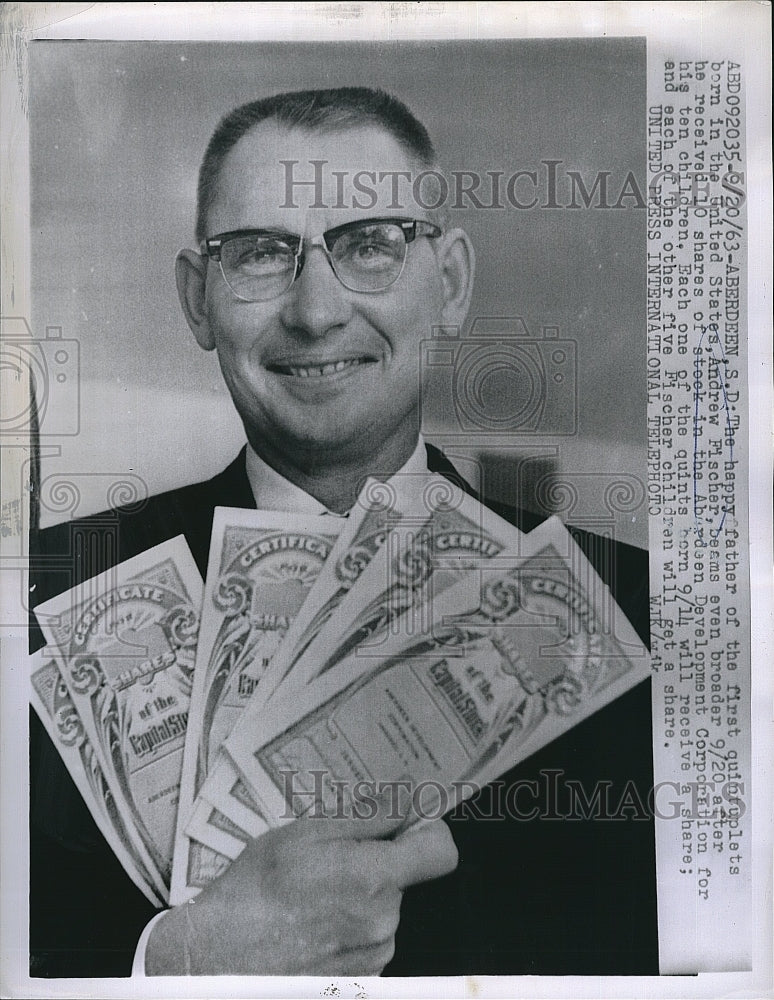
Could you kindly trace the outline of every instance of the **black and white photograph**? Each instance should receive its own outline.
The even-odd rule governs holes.
[[[770,43],[763,39],[771,8],[750,4],[639,4],[421,4],[206,5],[6,5],[3,78],[18,87],[3,122],[3,170],[16,201],[4,205],[2,335],[3,995],[216,996],[682,996],[771,995],[771,685],[770,348],[770,134]]]

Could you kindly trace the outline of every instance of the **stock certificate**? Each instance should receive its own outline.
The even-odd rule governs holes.
[[[327,671],[355,650],[367,656],[370,651],[377,652],[390,625],[409,609],[415,609],[417,629],[423,628],[422,614],[431,595],[437,596],[468,573],[505,551],[518,552],[523,535],[519,530],[448,481],[442,481],[425,495],[429,517],[423,525],[400,526],[391,534],[390,545],[383,548],[339,606],[335,622],[331,622],[318,635],[314,648],[301,657],[293,668],[293,687],[298,686]]]
[[[268,700],[326,624],[383,546],[390,531],[409,517],[415,526],[424,524],[430,516],[439,491],[445,496],[448,481],[437,475],[428,473],[394,477],[390,483],[368,480],[343,528],[330,559],[323,568],[308,598],[292,623],[281,647],[273,658],[251,707],[257,708]]]
[[[233,860],[239,856],[251,838],[259,836],[268,831],[270,826],[262,817],[258,808],[253,801],[249,809],[245,808],[239,824],[232,820],[215,806],[200,798],[196,804],[186,829],[187,834],[192,840],[197,840]]]
[[[175,906],[186,902],[194,897],[208,884],[223,873],[231,863],[231,858],[194,839],[185,838],[185,841],[175,841],[184,845],[184,853],[179,856],[183,862],[178,864],[177,855],[173,869],[169,899],[170,905]]]
[[[346,616],[338,607],[357,582],[359,591],[361,577],[383,546],[389,533],[399,526],[403,537],[413,539],[418,529],[425,529],[430,518],[448,507],[460,507],[464,500],[472,518],[488,517],[492,533],[499,518],[479,511],[473,502],[447,480],[435,474],[413,474],[396,477],[388,483],[369,480],[346,521],[332,553],[267,668],[243,715],[245,727],[256,725],[273,693],[281,686],[305,683],[318,658],[316,638],[336,611],[335,625],[330,628],[341,633]],[[222,752],[198,794],[246,833],[262,828],[263,820],[227,753]],[[197,832],[201,837],[206,829],[201,817],[209,810],[203,805],[198,812]],[[297,663],[308,649],[310,653],[300,668]],[[499,526],[505,535],[510,527],[501,522]],[[458,553],[452,548],[448,552],[452,559]],[[220,842],[220,828],[213,836]]]
[[[257,797],[267,806],[269,823],[280,824],[304,815],[346,815],[364,788],[380,785],[402,786],[410,795],[415,812],[406,821],[423,818],[416,791],[429,792],[437,817],[480,783],[491,780],[648,676],[648,654],[607,590],[557,519],[551,519],[527,537],[512,569],[496,568],[469,575],[434,599],[431,634],[415,634],[410,611],[402,620],[403,630],[386,642],[377,660],[363,659],[356,651],[293,697],[274,699],[260,746],[244,730],[230,741],[229,750]]]
[[[34,609],[45,635],[60,653],[63,676],[73,702],[128,826],[136,830],[161,882],[160,891],[168,892],[171,869],[185,735],[188,721],[202,592],[201,578],[182,535],[137,556]]]
[[[328,557],[341,529],[342,520],[332,517],[302,516],[273,512],[216,508],[202,611],[202,628],[196,656],[196,669],[190,722],[186,740],[174,865],[184,874],[190,869],[185,829],[195,800],[222,743],[258,685],[270,661]],[[179,877],[187,883],[186,874]]]
[[[420,630],[428,623],[422,619],[430,593],[437,595],[476,567],[506,551],[517,551],[523,534],[449,481],[436,476],[424,483],[420,494],[415,490],[410,516],[404,516],[392,530],[387,542],[359,575],[356,588],[336,588],[336,615],[330,619],[330,597],[326,602],[328,623],[314,634],[306,633],[308,640],[295,662],[290,662],[282,683],[253,698],[234,730],[260,734],[271,694],[299,688],[357,648],[365,654],[378,655],[388,627],[411,607],[416,611],[415,627]],[[231,761],[220,761],[207,787],[202,788],[203,797],[248,832],[245,811],[250,809],[251,795],[242,785]],[[351,564],[351,557],[345,553],[341,565],[345,572]],[[225,751],[230,756],[230,740],[225,741]]]
[[[134,831],[125,821],[118,806],[62,676],[56,650],[44,648],[31,656],[29,661],[31,702],[101,832],[131,879],[154,905],[161,907],[165,898],[153,887],[156,880]]]

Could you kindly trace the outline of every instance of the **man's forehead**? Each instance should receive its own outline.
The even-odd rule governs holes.
[[[336,225],[354,218],[384,214],[424,218],[428,214],[414,196],[416,178],[423,172],[422,166],[388,131],[375,125],[365,125],[320,132],[268,121],[255,126],[232,147],[221,166],[215,194],[209,214],[209,232],[221,232],[229,229],[275,224],[290,225],[295,214],[303,220],[311,213],[325,219],[325,225]]]

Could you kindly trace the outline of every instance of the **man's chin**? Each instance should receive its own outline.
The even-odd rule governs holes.
[[[329,469],[352,467],[353,474],[363,470],[378,473],[385,470],[373,468],[374,463],[391,465],[399,459],[401,464],[415,445],[420,423],[418,416],[407,413],[402,419],[384,420],[386,402],[372,397],[368,398],[368,406],[322,406],[318,408],[273,408],[273,413],[263,412],[260,420],[243,419],[248,438],[256,451],[275,467],[296,468],[310,474],[320,474]],[[383,419],[375,419],[378,412]]]
[[[365,458],[369,450],[366,445],[366,440],[373,437],[366,431],[348,428],[342,421],[331,427],[319,422],[314,426],[300,426],[285,428],[268,435],[259,431],[257,439],[264,447],[268,444],[282,462],[291,465],[300,465],[317,468],[345,464]]]

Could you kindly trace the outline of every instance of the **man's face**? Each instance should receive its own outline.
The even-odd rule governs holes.
[[[299,453],[321,463],[378,454],[392,442],[413,444],[419,424],[420,390],[419,375],[420,341],[431,336],[433,326],[448,320],[449,281],[444,277],[442,241],[419,237],[408,245],[404,269],[395,283],[381,292],[351,292],[340,283],[321,249],[307,247],[303,272],[286,292],[268,302],[246,302],[237,298],[225,282],[216,261],[207,262],[202,328],[196,336],[202,346],[216,348],[223,374],[253,447],[265,454]],[[411,183],[401,182],[399,201],[394,201],[390,181],[373,184],[379,199],[366,209],[353,207],[353,199],[368,203],[371,199],[355,189],[351,180],[358,171],[410,171],[416,177],[417,167],[389,134],[371,126],[322,135],[266,122],[252,130],[228,153],[218,180],[217,193],[208,215],[207,236],[249,228],[271,228],[310,238],[349,221],[379,217],[413,218],[432,222],[429,212],[410,201]],[[292,179],[309,180],[315,175],[310,160],[323,160],[323,208],[314,187],[295,185],[288,197],[289,169],[282,161],[294,161]]]

